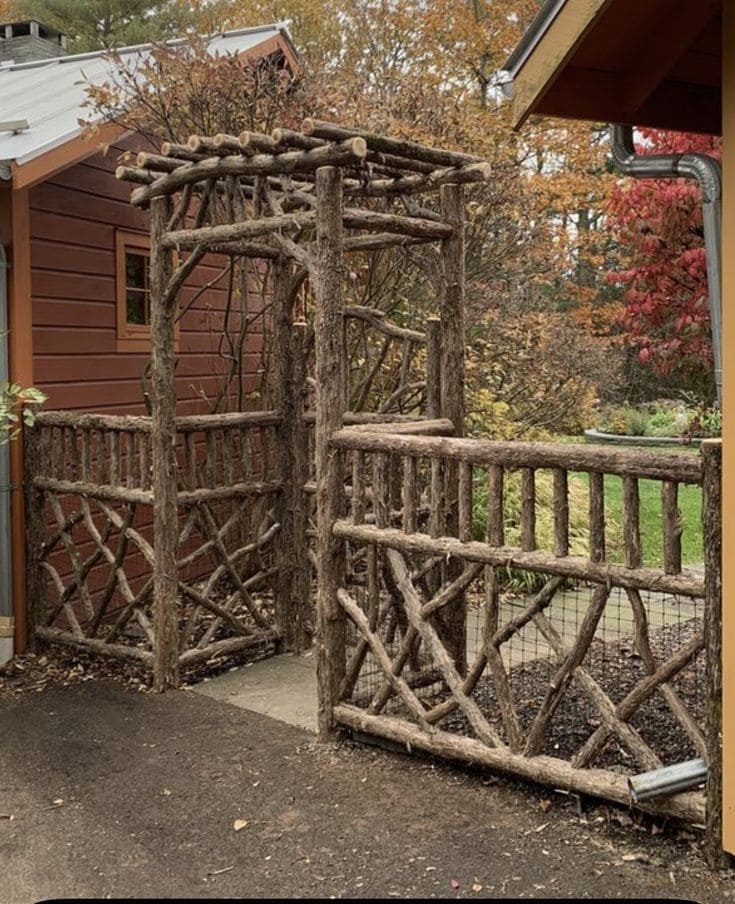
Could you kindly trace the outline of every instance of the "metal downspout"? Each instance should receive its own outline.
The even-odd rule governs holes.
[[[11,590],[12,586],[11,557],[11,531],[10,508],[11,501],[9,444],[0,445],[0,666],[12,658],[14,653],[14,616]],[[9,363],[7,333],[8,325],[8,308],[7,275],[9,267],[4,247],[0,242],[0,385],[9,381]]]
[[[698,181],[702,192],[703,222],[707,267],[709,305],[711,322],[713,355],[718,404],[722,403],[722,328],[721,324],[722,270],[721,224],[722,218],[722,171],[720,162],[708,155],[695,153],[664,155],[638,155],[635,150],[632,126],[612,125],[613,161],[621,172],[636,178],[664,179],[669,178],[685,178]]]

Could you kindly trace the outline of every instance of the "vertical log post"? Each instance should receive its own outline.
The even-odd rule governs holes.
[[[337,598],[337,591],[343,582],[344,548],[332,535],[332,526],[341,513],[344,490],[343,459],[339,451],[330,447],[331,434],[342,426],[346,404],[346,365],[343,354],[343,331],[342,302],[344,259],[343,250],[343,186],[341,170],[334,167],[321,167],[316,174],[316,268],[315,291],[316,414],[315,450],[316,468],[317,541],[316,548],[318,567],[317,612],[317,667],[319,736],[322,741],[332,739],[337,731],[333,711],[339,700],[339,693],[346,669],[346,632],[345,617]]]
[[[590,531],[589,544],[589,557],[592,562],[603,562],[605,558],[605,514],[604,491],[604,474],[599,472],[589,472],[589,527]]]
[[[532,468],[522,468],[521,473],[521,548],[525,551],[532,551],[536,549],[536,492],[535,473]]]
[[[153,572],[154,602],[154,685],[158,692],[177,687],[179,682],[178,653],[177,580],[176,553],[178,530],[176,440],[176,395],[174,375],[175,357],[175,323],[176,299],[166,299],[166,288],[173,271],[173,256],[171,250],[162,247],[161,239],[171,213],[170,198],[157,198],[151,202],[151,253],[150,264],[151,338],[152,430],[151,435],[154,538],[155,557]]]
[[[701,447],[703,478],[702,517],[705,573],[705,603],[704,622],[707,688],[706,693],[706,736],[708,752],[708,769],[705,850],[709,865],[716,868],[728,868],[730,859],[722,847],[722,597],[721,558],[722,554],[721,509],[722,443],[718,440],[706,440]]]
[[[554,520],[554,556],[563,557],[569,555],[569,511],[568,472],[562,468],[555,468],[553,472],[553,498]]]
[[[628,568],[640,568],[642,564],[642,553],[640,529],[640,503],[638,479],[627,476],[623,478],[623,531],[625,550],[625,561]]]
[[[441,395],[441,369],[442,365],[441,320],[435,316],[427,319],[427,343],[426,352],[427,356],[426,375],[427,380],[426,403],[426,413],[429,418],[436,419],[441,417],[442,404]],[[429,525],[429,532],[432,537],[441,536],[443,520],[443,484],[441,459],[432,459],[430,466],[431,472],[431,487]],[[432,595],[438,592],[441,583],[442,569],[440,565],[431,569],[426,579],[428,587]]]
[[[273,301],[278,404],[281,420],[278,430],[278,459],[282,489],[277,502],[277,519],[281,526],[278,545],[278,571],[275,605],[277,626],[283,632],[282,645],[285,650],[299,652],[307,648],[310,640],[308,628],[309,614],[310,574],[306,534],[306,501],[304,497],[306,450],[306,437],[303,420],[303,396],[306,386],[306,377],[304,356],[305,324],[292,324],[290,306],[290,265],[286,259],[278,259],[273,266]]]
[[[427,383],[426,398],[427,418],[434,419],[441,417],[441,319],[431,316],[427,321],[427,341],[426,352],[427,356],[426,373]]]
[[[441,213],[443,221],[453,226],[453,234],[441,243],[441,267],[443,286],[441,305],[441,416],[450,419],[454,426],[456,436],[464,436],[465,407],[464,402],[465,360],[464,294],[465,288],[464,235],[464,193],[462,185],[445,185],[440,188]],[[466,597],[462,593],[443,610],[448,633],[448,649],[460,674],[465,674],[467,665],[466,644]],[[448,536],[458,537],[459,523],[458,472],[456,463],[448,463],[445,470],[445,531]],[[458,577],[462,566],[460,561],[450,561],[446,579],[452,580]]]
[[[667,574],[681,574],[681,548],[682,522],[678,504],[678,484],[673,481],[664,481],[661,486],[662,508],[663,548],[664,569]]]

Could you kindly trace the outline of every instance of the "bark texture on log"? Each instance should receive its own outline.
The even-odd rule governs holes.
[[[550,575],[556,575],[627,588],[643,589],[692,597],[704,597],[704,581],[696,572],[683,572],[679,575],[667,575],[662,571],[648,568],[632,569],[613,563],[595,563],[583,558],[574,556],[560,557],[540,551],[528,552],[512,547],[495,547],[485,543],[475,541],[464,543],[453,537],[433,537],[423,534],[407,535],[391,528],[382,529],[368,525],[353,525],[350,521],[340,520],[334,524],[335,536],[363,543],[372,543],[406,552],[442,556],[454,556],[499,567],[514,567]]]
[[[343,244],[343,189],[341,172],[332,166],[317,170],[316,188],[317,206],[317,269],[315,291],[315,337],[317,393],[315,450],[316,454],[317,554],[319,582],[317,592],[317,667],[319,736],[323,740],[333,738],[336,728],[333,712],[345,677],[346,663],[346,633],[345,614],[337,598],[337,591],[343,582],[344,562],[343,544],[332,536],[332,525],[340,517],[343,495],[344,473],[342,453],[330,444],[333,433],[340,428],[347,405],[346,366],[343,354],[343,287],[344,267]]]
[[[452,235],[442,242],[440,253],[442,292],[440,311],[441,327],[441,414],[454,424],[456,436],[463,437],[465,430],[464,384],[465,380],[465,253],[464,230],[464,191],[461,185],[444,185],[440,191],[440,204],[442,219],[453,227]],[[460,674],[465,674],[467,666],[467,653],[466,598],[460,595],[444,612],[447,646]],[[444,467],[444,506],[442,532],[455,537],[459,533],[459,485],[457,464],[450,461]],[[462,563],[449,560],[447,567],[447,577],[451,581],[461,573]]]
[[[166,288],[173,272],[173,256],[171,251],[163,247],[162,238],[172,211],[171,199],[161,198],[151,204],[151,331],[152,353],[151,364],[152,406],[151,439],[153,472],[152,481],[155,551],[153,572],[154,590],[154,683],[158,692],[176,688],[179,682],[178,643],[178,587],[176,557],[178,533],[177,465],[176,456],[176,391],[174,378],[175,358],[175,325],[176,303],[165,303]]]
[[[355,730],[392,740],[406,747],[408,751],[416,749],[452,760],[485,766],[493,770],[553,787],[614,801],[626,807],[631,805],[626,777],[615,773],[598,769],[575,769],[566,761],[543,755],[530,758],[511,752],[507,747],[497,748],[488,747],[480,741],[437,730],[430,734],[404,720],[384,715],[373,715],[349,705],[343,704],[336,708],[335,715],[338,723]],[[681,819],[699,826],[704,822],[704,796],[700,793],[683,793],[672,797],[648,802],[638,806],[642,810]]]
[[[722,444],[718,439],[703,442],[701,449],[703,472],[702,518],[705,565],[705,597],[704,636],[706,659],[707,696],[706,729],[708,758],[706,840],[705,845],[708,862],[715,868],[728,868],[731,859],[722,848],[722,652]]]

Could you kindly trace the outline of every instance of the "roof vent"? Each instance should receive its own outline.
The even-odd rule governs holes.
[[[19,63],[55,58],[66,54],[66,35],[54,28],[45,25],[35,20],[28,21],[0,24],[0,63],[11,61]]]

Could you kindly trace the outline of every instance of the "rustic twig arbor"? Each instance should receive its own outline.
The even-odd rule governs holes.
[[[153,418],[106,424],[42,415],[41,427],[61,434],[37,443],[30,464],[33,555],[64,545],[72,562],[72,580],[56,584],[70,627],[53,629],[36,617],[39,637],[111,651],[96,634],[113,588],[120,589],[127,603],[113,624],[112,639],[134,614],[151,643],[145,654],[160,689],[177,685],[180,666],[267,639],[297,650],[307,643],[311,561],[318,567],[316,603],[320,733],[329,738],[342,726],[438,754],[620,802],[629,800],[625,775],[595,765],[611,743],[617,744],[634,769],[658,768],[668,757],[646,734],[644,707],[659,697],[676,729],[710,768],[707,796],[694,792],[651,803],[648,808],[707,825],[713,852],[719,834],[719,446],[707,446],[701,458],[541,444],[487,442],[464,438],[464,283],[463,184],[486,180],[489,168],[477,158],[308,120],[301,131],[192,138],[187,145],[164,145],[161,155],[139,154],[136,167],[119,167],[118,177],[136,183],[131,201],[151,210]],[[177,420],[174,384],[174,322],[178,291],[197,264],[210,252],[271,262],[277,410]],[[344,306],[345,254],[427,242],[439,244],[443,283],[437,319],[429,320],[425,335],[385,322],[378,312]],[[347,412],[346,323],[358,317],[386,335],[427,347],[424,417]],[[587,661],[613,592],[623,595],[630,612],[631,637],[643,674],[622,697],[596,677]],[[549,678],[529,714],[523,713],[505,655],[515,639],[532,627],[544,641]],[[679,484],[701,485],[704,492],[705,576],[682,568]],[[704,621],[692,617],[691,634],[673,648],[654,644],[647,611],[653,597],[703,601]],[[292,321],[293,299],[307,276],[313,282],[316,404],[314,442],[315,480],[309,479],[310,413],[304,412],[307,326]],[[583,741],[567,760],[548,749],[551,728],[573,685],[597,714]],[[660,482],[664,567],[647,565],[640,539],[639,480]],[[233,546],[225,540],[238,515],[219,512],[216,502],[275,498],[273,521]],[[589,553],[570,554],[569,474],[589,475]],[[624,562],[613,558],[606,535],[605,475],[623,483]],[[570,582],[592,589],[571,638],[553,625],[550,606]],[[181,575],[205,550],[219,554],[216,572],[230,578],[228,596],[219,601]],[[541,576],[539,591],[509,613],[501,600],[501,580],[511,568]],[[544,471],[553,481],[553,545],[541,550],[536,530],[538,475]],[[708,703],[705,715],[692,712],[678,685],[705,652]],[[153,573],[137,593],[127,585],[123,567],[128,540],[144,551]],[[100,616],[85,583],[100,557],[113,567]],[[91,432],[104,427],[126,438],[96,449],[98,462],[110,448],[109,472],[92,478]],[[507,536],[509,474],[520,470],[519,542],[511,545]],[[252,602],[249,587],[276,572],[274,619]],[[238,565],[278,533],[274,555],[245,579]],[[134,527],[134,505],[153,507],[153,548]],[[114,554],[88,508],[92,498],[120,537]],[[93,554],[82,560],[70,535],[81,520],[94,539]],[[472,652],[466,636],[470,596],[482,622],[481,639]],[[49,494],[58,530],[44,541],[42,494]],[[82,514],[63,513],[55,495],[81,494]],[[47,474],[45,466],[66,460],[70,448],[74,480]],[[94,629],[85,634],[71,599],[77,594]],[[407,199],[439,190],[439,204],[432,209]],[[479,489],[487,494],[486,518],[478,524],[474,502]],[[492,693],[495,716],[479,703],[483,681]],[[188,554],[181,545],[197,529],[203,542]],[[206,610],[216,621],[196,634],[200,610]],[[309,497],[316,495],[316,531],[309,531]],[[181,595],[197,604],[182,626]],[[152,625],[141,610],[142,599],[153,599]],[[127,504],[125,515],[110,511],[111,498]],[[390,397],[400,398],[410,388],[404,379]],[[464,728],[449,730],[445,719],[457,717]],[[40,567],[32,591],[42,600]],[[255,444],[245,436],[256,427],[262,434]],[[223,624],[236,636],[216,639]],[[377,685],[364,687],[367,674],[377,675]],[[74,451],[81,430],[81,457]]]
[[[343,623],[333,588],[341,558],[330,539],[331,525],[340,513],[343,476],[328,441],[343,424],[347,405],[343,314],[376,320],[375,311],[343,311],[344,253],[350,251],[368,251],[423,242],[440,242],[446,289],[441,306],[440,362],[434,361],[433,415],[448,418],[460,433],[463,421],[463,305],[464,273],[462,184],[487,179],[489,167],[478,158],[307,120],[301,133],[282,129],[270,136],[248,133],[238,136],[193,137],[186,146],[166,144],[161,155],[139,154],[136,168],[119,167],[117,177],[141,184],[132,194],[132,203],[151,209],[152,378],[153,398],[151,433],[153,514],[156,552],[153,564],[154,632],[154,665],[157,687],[174,686],[178,679],[177,599],[180,591],[176,570],[178,520],[174,361],[174,324],[177,296],[188,274],[210,252],[271,261],[279,395],[278,452],[282,485],[277,517],[281,534],[276,622],[293,648],[304,642],[294,625],[304,622],[303,609],[309,594],[305,542],[303,435],[303,329],[291,327],[291,309],[295,292],[307,274],[315,287],[317,549],[320,577],[317,595],[320,644],[320,682],[335,691],[344,678],[331,649],[344,645]],[[442,193],[441,213],[399,214],[390,209],[395,198],[436,189]],[[331,724],[330,695],[324,695],[323,725]],[[456,651],[463,650],[463,618],[457,620]],[[382,210],[367,202],[377,198]],[[435,387],[441,371],[441,391]]]

